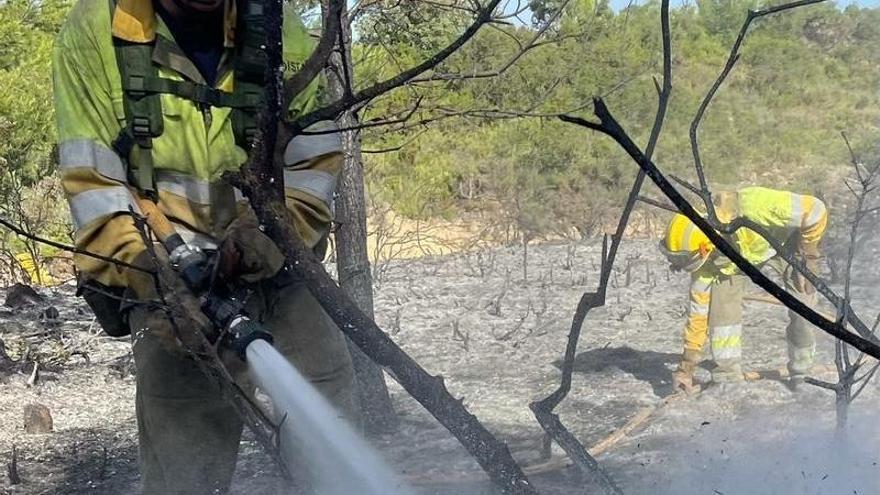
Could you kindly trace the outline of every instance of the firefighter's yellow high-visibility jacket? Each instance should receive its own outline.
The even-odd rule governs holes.
[[[145,248],[128,212],[134,207],[132,186],[128,183],[124,162],[111,145],[126,123],[122,85],[112,38],[138,43],[152,42],[152,61],[159,66],[159,77],[205,84],[200,73],[175,42],[167,26],[154,11],[151,0],[117,0],[115,8],[106,0],[80,0],[71,12],[56,41],[53,60],[54,90],[59,139],[59,171],[75,225],[75,244],[80,248],[130,263]],[[239,169],[247,153],[235,144],[230,108],[207,107],[171,94],[161,94],[164,133],[153,139],[153,158],[159,207],[174,223],[185,240],[204,248],[216,247],[216,240],[246,204],[241,194],[219,180],[223,173]],[[285,156],[285,185],[287,201],[300,234],[308,245],[315,245],[330,229],[332,196],[341,162],[340,142],[336,134],[298,136],[289,143]],[[310,54],[314,45],[297,16],[285,13],[283,43],[284,66],[287,71],[296,71]],[[85,256],[75,256],[76,267],[88,277],[110,286],[126,286],[125,276],[111,264]],[[215,88],[230,92],[235,85],[232,64],[234,1],[226,1],[226,52],[221,60]],[[300,115],[317,107],[319,100],[319,80],[315,81],[292,101],[291,114]]]
[[[741,215],[768,229],[775,239],[782,243],[798,241],[800,248],[815,251],[827,225],[827,209],[822,201],[812,196],[760,187],[748,187],[738,191],[734,211],[726,212],[727,221]],[[708,318],[712,286],[719,277],[737,274],[740,270],[725,257],[706,263],[691,275],[687,321],[685,331],[685,351],[700,351],[705,343],[708,335]],[[763,237],[748,229],[739,229],[734,236],[737,249],[752,264],[759,265],[774,257],[777,253]]]

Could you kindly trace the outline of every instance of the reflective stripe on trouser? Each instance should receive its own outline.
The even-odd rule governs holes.
[[[169,325],[162,312],[145,307],[135,307],[129,315],[134,342],[133,352],[137,369],[136,407],[140,450],[140,466],[145,494],[194,494],[225,493],[234,472],[242,425],[233,407],[223,400],[214,386],[200,371],[194,361],[179,352],[169,351],[154,333],[167,329]],[[266,287],[254,301],[252,314],[258,315],[275,337],[275,347],[297,367],[336,408],[353,421],[358,421],[353,390],[353,371],[344,338],[305,287],[287,286],[282,289]],[[234,371],[236,378],[245,389],[253,392],[242,367]]]
[[[712,373],[713,381],[726,381],[742,379],[741,359],[742,351],[742,319],[743,315],[742,302],[745,278],[740,275],[718,279],[712,287],[709,315],[709,328],[712,353],[716,366]]]
[[[792,310],[788,310],[789,322],[786,328],[786,337],[788,353],[788,359],[787,368],[791,375],[802,375],[808,373],[812,367],[814,360],[816,343],[812,325],[805,319]],[[815,291],[810,294],[800,292],[796,287],[792,270],[788,270],[789,276],[785,279],[785,284],[788,291],[809,307],[815,307],[817,300],[817,295]]]

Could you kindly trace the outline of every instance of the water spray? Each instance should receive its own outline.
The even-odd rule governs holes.
[[[271,399],[270,414],[279,424],[279,441],[282,457],[292,472],[299,466],[293,459],[303,460],[320,494],[325,495],[412,495],[412,490],[406,487],[333,407],[272,345],[274,337],[261,324],[248,317],[240,300],[232,297],[223,297],[210,290],[212,263],[204,252],[187,244],[153,201],[134,195],[149,225],[168,252],[171,266],[189,288],[196,294],[203,294],[201,309],[220,331],[206,336],[212,342],[231,350],[243,361],[247,363],[255,383]]]

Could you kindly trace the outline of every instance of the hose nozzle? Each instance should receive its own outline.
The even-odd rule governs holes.
[[[205,302],[202,309],[208,317],[223,329],[221,345],[234,351],[242,361],[246,361],[246,347],[255,340],[263,340],[273,344],[273,337],[262,325],[246,316],[243,311],[241,303],[234,299],[214,297],[209,297]]]
[[[225,335],[223,344],[235,352],[242,361],[246,361],[246,350],[249,345],[256,340],[263,340],[271,344],[273,343],[273,337],[262,325],[244,316],[240,316],[232,321]]]

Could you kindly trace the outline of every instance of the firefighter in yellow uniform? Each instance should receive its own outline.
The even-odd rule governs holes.
[[[135,195],[155,201],[186,242],[205,251],[228,253],[220,269],[227,278],[251,291],[250,313],[273,332],[276,347],[344,414],[354,420],[353,373],[343,336],[304,286],[281,270],[284,257],[262,232],[242,194],[220,178],[224,173],[240,169],[253,137],[265,83],[265,59],[261,0],[78,0],[56,40],[53,62],[54,91],[59,139],[59,171],[73,219],[77,247],[135,265],[149,267],[153,262],[130,214],[138,211]],[[172,337],[171,323],[157,303],[153,281],[139,272],[85,256],[76,256],[83,292],[110,334],[131,334],[137,373],[136,405],[143,489],[148,494],[179,494],[223,493],[229,488],[243,423]],[[298,135],[286,146],[284,176],[286,199],[299,234],[307,244],[321,250],[332,220],[332,197],[342,158],[337,134]],[[296,71],[314,48],[300,20],[285,12],[283,40],[284,68]],[[290,115],[301,115],[318,107],[321,81],[317,79],[291,101]],[[100,298],[108,294],[124,295],[125,303]],[[197,318],[186,323],[197,327],[211,324]],[[193,299],[192,294],[182,293],[177,302]],[[318,123],[324,130],[333,123]]]
[[[742,301],[746,278],[730,260],[718,253],[705,234],[684,215],[675,214],[659,246],[674,269],[690,272],[691,278],[682,360],[673,375],[673,388],[689,392],[694,390],[694,373],[702,357],[703,349],[708,338],[716,366],[712,372],[712,381],[718,383],[744,380],[741,366],[742,344]],[[767,229],[789,252],[803,259],[810,270],[815,273],[820,255],[818,245],[827,227],[828,215],[824,203],[815,197],[760,187],[747,187],[735,192],[717,193],[716,211],[720,222],[726,223],[738,217],[744,217]],[[748,261],[757,266],[767,265],[781,273],[787,289],[806,304],[814,305],[816,301],[815,288],[784,262],[765,239],[752,230],[741,228],[733,236],[735,247]],[[793,388],[800,384],[812,365],[815,347],[813,330],[807,321],[789,309],[790,321],[786,329],[790,383]]]

